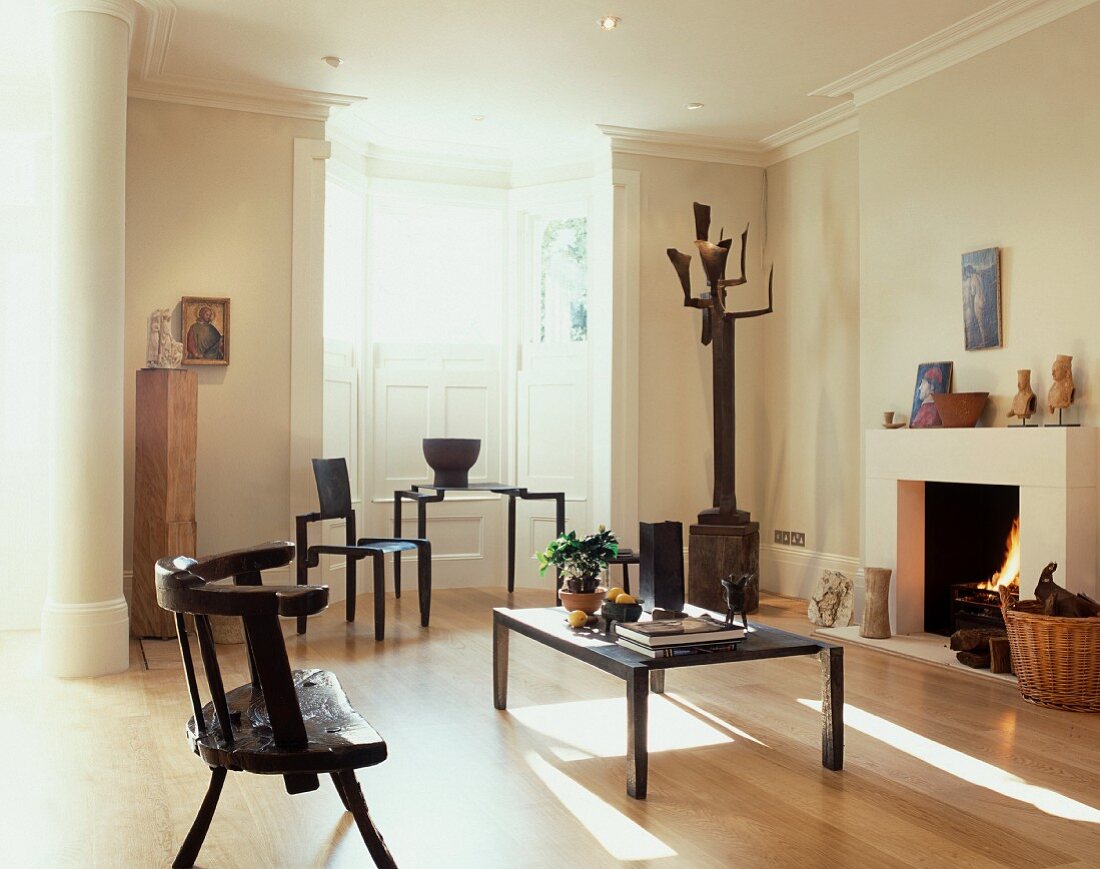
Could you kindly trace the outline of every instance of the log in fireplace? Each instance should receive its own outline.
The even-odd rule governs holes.
[[[951,585],[950,633],[967,628],[982,628],[1003,629],[1005,625],[1000,606],[999,591],[995,588],[984,588],[978,583],[964,583]],[[1013,599],[1019,600],[1018,585],[1013,592]]]

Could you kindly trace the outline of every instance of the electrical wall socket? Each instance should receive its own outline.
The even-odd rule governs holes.
[[[791,531],[791,545],[801,547],[805,547],[805,532],[795,532]]]
[[[774,543],[779,544],[783,544],[783,532],[779,530],[774,530]]]
[[[792,541],[791,540],[791,531],[783,531],[781,543],[784,545],[790,545]]]

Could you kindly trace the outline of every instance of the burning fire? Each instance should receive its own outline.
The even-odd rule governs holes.
[[[1005,556],[1001,568],[988,580],[978,585],[978,589],[995,589],[1002,586],[1019,587],[1020,562],[1020,547],[1019,518],[1017,517],[1014,522],[1006,542]]]

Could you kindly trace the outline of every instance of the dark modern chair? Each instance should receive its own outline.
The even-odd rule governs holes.
[[[321,554],[345,555],[346,559],[346,621],[354,621],[356,605],[356,565],[358,561],[369,557],[373,559],[375,638],[381,641],[384,637],[385,595],[385,554],[416,549],[418,554],[418,585],[421,625],[426,628],[429,623],[431,596],[431,548],[428,539],[404,538],[356,538],[355,512],[352,507],[349,480],[345,458],[312,459],[318,494],[320,511],[296,516],[296,581],[300,586],[308,583],[308,569],[318,566]],[[310,523],[333,519],[344,519],[346,544],[342,545],[308,545],[308,527]],[[301,615],[298,619],[297,632],[302,635],[306,630],[306,617]],[[395,571],[395,595],[400,598],[400,588]]]
[[[277,542],[196,560],[184,556],[161,559],[156,566],[157,601],[174,615],[193,714],[186,727],[192,749],[212,770],[209,789],[172,866],[192,867],[206,837],[228,770],[283,776],[288,794],[317,790],[321,773],[330,775],[347,811],[351,812],[376,866],[392,868],[396,865],[371,819],[354,770],[383,762],[388,754],[385,742],[351,706],[333,673],[317,669],[291,670],[278,617],[303,617],[320,612],[328,605],[327,586],[262,586],[261,571],[288,565],[295,550],[290,542]],[[211,614],[243,618],[250,683],[225,692],[209,621]],[[192,614],[211,701],[202,705],[183,615]],[[216,582],[232,577],[232,584]]]

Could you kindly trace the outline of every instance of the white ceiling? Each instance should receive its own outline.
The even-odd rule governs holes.
[[[351,112],[374,131],[393,137],[515,148],[585,136],[598,124],[755,141],[830,108],[837,100],[806,96],[811,91],[909,45],[989,5],[991,0],[685,0],[675,3],[646,0],[403,0],[179,0],[163,69],[169,74],[360,95],[369,100]],[[602,14],[620,15],[623,22],[615,32],[601,32],[596,21]],[[330,53],[344,58],[344,66],[334,71],[319,60]],[[687,102],[704,102],[703,110],[687,111]]]
[[[144,7],[175,11],[160,71],[179,84],[192,79],[254,88],[290,88],[361,96],[368,99],[347,111],[343,122],[359,126],[361,136],[517,150],[583,138],[598,124],[755,142],[833,107],[840,101],[807,94],[992,5],[989,0],[541,0],[186,0],[138,0]],[[0,0],[0,87],[40,85],[48,53],[37,2]],[[619,15],[623,22],[615,32],[602,32],[595,22],[603,14]],[[346,63],[335,71],[319,60],[324,54],[340,55]],[[690,112],[684,106],[695,100],[706,106]]]

